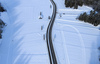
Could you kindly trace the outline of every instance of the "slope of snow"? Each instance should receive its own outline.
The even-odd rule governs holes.
[[[53,29],[53,36],[52,34],[53,38],[54,46],[56,53],[59,64],[98,64],[100,63],[99,60],[99,52],[98,47],[100,47],[100,30],[97,28],[100,26],[96,27],[92,26],[91,24],[82,22],[83,21],[76,20],[76,19],[79,15],[80,14],[84,12],[88,12],[87,13],[91,10],[92,10],[92,8],[85,6],[79,7],[79,9],[65,8],[64,1],[66,0],[54,0],[57,5],[57,15]],[[56,38],[55,36],[56,34]]]
[[[7,9],[7,12],[1,13],[1,18],[7,25],[8,26],[4,28],[3,37],[3,38],[0,45],[0,64],[49,64],[49,58],[47,49],[46,42],[47,41],[43,40],[43,36],[46,32],[47,27],[49,22],[48,17],[52,15],[52,8],[50,8],[50,5],[52,5],[49,0],[0,0],[1,3],[2,1],[2,5]],[[99,41],[100,43],[100,32],[97,27],[92,26],[91,24],[85,23],[75,19],[79,14],[84,12],[88,12],[93,9],[91,8],[86,6],[80,7],[77,9],[65,8],[64,3],[65,0],[54,0],[57,5],[57,15],[54,26],[53,31],[53,39],[56,56],[57,56],[58,64],[99,64],[99,62],[98,58],[99,54],[98,47],[100,46]],[[42,12],[43,17],[44,18],[40,20],[38,17],[40,16],[40,12]],[[42,26],[44,27],[42,31],[41,29],[41,25]]]
[[[48,17],[52,15],[52,8],[50,8],[50,5],[52,5],[49,0],[41,0],[43,1],[37,0],[29,0],[31,1],[27,0],[1,0],[2,4],[5,8],[6,10],[7,8],[7,13],[2,13],[2,17],[0,17],[4,20],[3,21],[7,23],[7,28],[6,26],[3,33],[3,37],[2,44],[0,46],[0,64],[49,64],[49,58],[48,54],[47,45],[45,40],[43,40],[43,36],[46,32],[47,27],[49,22]],[[42,11],[43,19],[39,19],[40,11],[41,13]],[[41,30],[41,26],[44,26],[43,30]]]

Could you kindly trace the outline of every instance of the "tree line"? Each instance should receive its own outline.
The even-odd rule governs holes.
[[[90,13],[91,14],[87,14],[85,11],[83,14],[79,14],[81,15],[77,18],[80,20],[91,24],[95,26],[98,26],[100,23],[100,13],[96,13],[96,12],[91,10]]]
[[[6,11],[1,4],[0,2],[0,12],[2,12]]]
[[[98,8],[100,6],[100,2],[99,4],[100,0],[65,0],[65,7],[69,7],[72,8],[73,6],[74,9],[78,9],[78,6],[83,6],[83,4],[86,5],[91,6],[95,8],[97,7]],[[98,4],[99,6],[97,6]]]
[[[5,25],[5,24],[0,18],[0,39],[2,39],[2,34],[3,30],[2,29]],[[2,7],[0,2],[0,12],[2,12],[6,11],[3,7],[3,5]]]
[[[65,0],[65,7],[70,7],[70,8],[74,7],[75,10],[76,8],[77,10],[78,6],[82,6],[83,5],[83,1],[81,0]]]
[[[2,38],[2,34],[3,30],[2,29],[5,25],[5,24],[0,18],[0,40]]]
[[[81,20],[82,21],[87,22],[94,25],[94,26],[98,26],[100,23],[100,0],[65,0],[65,6],[68,7],[72,8],[73,6],[74,9],[78,9],[78,6],[82,6],[85,5],[93,8],[94,9],[90,11],[90,14],[87,14],[85,11],[82,15],[81,13],[77,19]]]

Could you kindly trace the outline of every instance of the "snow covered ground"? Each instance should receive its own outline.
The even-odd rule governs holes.
[[[82,22],[78,20],[75,19],[79,16],[78,15],[84,12],[89,12],[89,11],[93,9],[91,8],[86,6],[80,7],[78,8],[80,9],[77,9],[65,8],[64,4],[64,0],[54,0],[57,5],[57,15],[55,23],[53,30],[53,40],[55,49],[57,56],[57,57],[59,64],[99,64],[99,52],[98,48],[100,45],[100,29],[99,31],[98,27],[95,27],[90,24]]]
[[[45,40],[43,40],[43,36],[46,32],[47,27],[49,22],[48,17],[52,15],[52,8],[50,8],[51,2],[48,0],[29,0],[31,1],[27,0],[0,0],[1,3],[2,1],[2,5],[6,8],[4,9],[7,9],[7,13],[5,12],[1,14],[1,19],[5,22],[7,23],[7,27],[4,28],[2,44],[0,46],[0,64],[49,64],[49,58],[48,54],[47,45]],[[43,19],[39,19],[38,17],[40,16],[40,12],[42,12],[43,16]],[[42,31],[41,29],[41,25],[42,26],[44,27]]]
[[[1,17],[0,17],[7,25],[8,26],[4,28],[3,37],[3,38],[0,45],[0,64],[49,64],[49,60],[46,42],[47,41],[43,40],[43,36],[46,32],[47,27],[49,22],[48,17],[52,15],[52,8],[50,8],[50,5],[52,5],[49,0],[0,0],[0,1],[7,11],[8,12],[1,13]],[[75,19],[79,14],[85,12],[85,11],[88,12],[93,9],[91,8],[86,6],[80,7],[77,9],[65,8],[64,4],[64,0],[54,0],[57,5],[57,15],[53,29],[53,39],[55,51],[57,56],[58,64],[99,64],[99,53],[98,48],[100,45],[100,30],[98,30],[98,27],[95,27],[90,24],[79,21]],[[43,15],[43,19],[38,19],[40,15],[40,13],[41,11]],[[43,30],[41,30],[41,26],[43,26]],[[64,13],[66,14],[63,14]]]

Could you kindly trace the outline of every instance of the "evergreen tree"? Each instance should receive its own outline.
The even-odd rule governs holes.
[[[75,2],[74,9],[78,9],[78,4],[76,3]]]
[[[0,40],[2,37],[1,32],[0,34]]]
[[[7,11],[1,6],[1,2],[0,4],[0,12],[2,12]]]
[[[78,9],[78,6],[82,6],[83,4],[89,6],[91,6],[94,10],[93,12],[91,9],[90,14],[87,14],[85,11],[82,15],[81,13],[80,16],[78,18],[79,20],[93,24],[95,26],[99,25],[100,23],[100,0],[65,0],[65,6],[68,7],[72,8],[73,6],[74,9]]]

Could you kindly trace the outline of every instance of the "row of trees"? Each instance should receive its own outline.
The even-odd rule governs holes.
[[[2,34],[3,30],[2,29],[5,25],[5,24],[0,18],[0,40],[2,38]]]
[[[96,26],[100,25],[100,0],[84,0],[84,4],[90,6],[94,9],[94,11],[90,11],[90,14],[87,14],[85,11],[83,14],[79,14],[81,15],[77,18],[82,21],[87,22],[94,25],[95,26]]]
[[[5,24],[0,18],[0,39],[2,39],[2,34],[3,30],[2,29],[5,25]],[[7,11],[1,6],[1,2],[0,4],[0,12],[2,12]]]
[[[65,7],[68,7],[72,8],[72,6],[75,10],[76,8],[77,10],[78,6],[82,6],[83,4],[86,5],[91,6],[95,8],[97,7],[98,8],[100,7],[100,0],[65,0]],[[98,5],[99,6],[97,6],[97,5]]]
[[[98,26],[100,23],[100,13],[96,13],[95,11],[90,11],[90,14],[87,14],[85,11],[82,15],[81,13],[80,16],[78,18],[79,20],[93,24],[94,26]]]
[[[81,6],[86,5],[91,7],[95,10],[94,11],[90,11],[90,14],[87,14],[85,11],[82,15],[81,13],[80,15],[77,19],[81,20],[82,21],[90,23],[94,25],[94,26],[98,26],[100,23],[100,0],[65,0],[65,6],[68,7],[72,8],[73,6],[74,9],[78,9],[78,6]]]
[[[76,8],[77,10],[78,6],[82,6],[83,5],[83,1],[81,0],[65,0],[65,5],[66,7],[70,7],[70,8],[74,7],[75,10]]]

